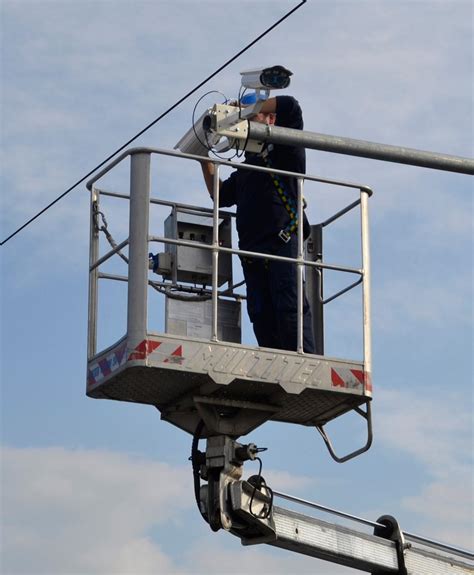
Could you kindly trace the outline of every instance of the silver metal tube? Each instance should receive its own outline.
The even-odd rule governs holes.
[[[439,548],[463,557],[470,560],[474,560],[474,553],[467,550],[433,540],[414,534],[404,531],[403,534],[406,538],[412,541],[417,542],[430,547],[437,549]]]
[[[172,207],[178,209],[179,212],[200,215],[207,214],[212,215],[213,209],[174,202],[151,197],[150,200],[150,204],[154,204]],[[105,196],[129,200],[130,198],[129,194],[124,194],[102,190],[101,188],[100,193]],[[219,210],[220,216],[227,216],[234,217],[236,216],[235,212]]]
[[[132,148],[124,152],[87,182],[86,187],[90,190],[95,182],[101,178],[125,158],[130,155],[142,153],[147,154],[155,154],[183,158],[183,159],[203,161],[204,157],[157,148],[139,147],[141,148]],[[234,169],[240,169],[265,173],[271,173],[284,176],[298,176],[298,174],[272,168],[266,168],[249,164],[239,163],[223,160],[217,160],[214,158],[207,161],[217,163],[222,166],[227,166]],[[360,189],[364,188],[371,194],[372,192],[368,186],[355,183],[336,180],[308,175],[304,175],[306,180],[349,188]],[[301,134],[300,130],[294,130]]]
[[[93,185],[97,181],[110,171],[114,167],[117,165],[127,157],[134,154],[134,153],[138,153],[138,148],[132,149],[126,150],[114,159],[108,164],[98,172],[89,180],[86,183],[87,189],[91,190]],[[141,153],[145,153],[145,149],[141,149]]]
[[[90,216],[90,229],[89,272],[89,293],[88,316],[88,338],[87,351],[89,360],[96,354],[97,348],[97,334],[98,300],[98,271],[95,266],[98,258],[99,250],[99,231],[96,225],[96,214],[98,210],[99,202],[99,194],[93,187],[91,191]]]
[[[212,341],[217,341],[218,319],[218,277],[219,255],[219,188],[220,184],[219,175],[219,163],[214,163],[213,196],[214,207],[213,212],[213,233],[212,256],[212,330],[211,337]]]
[[[148,242],[149,220],[150,176],[150,155],[146,153],[131,155],[129,235],[129,279],[128,288],[127,331],[130,344],[133,348],[146,338],[147,324],[147,297],[148,275]]]
[[[372,356],[371,333],[371,277],[370,256],[369,233],[368,196],[365,191],[361,191],[360,195],[361,203],[361,247],[363,278],[362,290],[363,304],[363,345],[364,371],[366,375],[366,379],[364,383],[364,391],[366,392],[369,385],[372,371]]]
[[[99,272],[98,274],[98,278],[101,279],[113,280],[117,281],[128,282],[128,276]]]
[[[175,206],[172,209],[173,218],[172,223],[173,221],[173,235],[176,239],[179,237],[178,232],[178,212]],[[172,265],[172,279],[173,283],[177,283],[178,273],[178,265]],[[176,260],[176,262],[179,261],[179,255],[180,249],[178,244],[174,253]]]
[[[384,527],[384,525],[378,522],[372,521],[353,515],[319,504],[290,495],[276,491],[273,491],[274,496],[309,507],[356,522],[372,527]],[[434,548],[441,548],[472,560],[474,556],[472,552],[460,548],[423,537],[404,531],[403,533],[405,537],[412,540]]]
[[[304,353],[303,339],[303,287],[304,255],[303,220],[303,195],[304,179],[301,177],[297,179],[297,207],[298,221],[297,238],[298,242],[297,263],[297,346],[297,353]]]
[[[353,139],[343,137],[339,137],[278,126],[269,126],[250,121],[249,130],[249,138],[264,142],[315,149],[330,152],[374,159],[466,174],[474,174],[474,159],[456,156],[444,154]]]
[[[360,284],[363,280],[363,276],[361,276],[358,280],[354,282],[345,288],[342,289],[326,299],[323,299],[321,293],[320,295],[322,303],[325,305],[336,299],[342,295],[346,293]]]
[[[97,268],[126,246],[128,245],[129,241],[130,240],[126,239],[111,250],[105,254],[101,258],[97,259],[94,263],[90,265],[90,271],[92,271]]]
[[[335,515],[348,519],[373,527],[380,526],[384,526],[375,522],[358,517],[344,512],[340,511],[306,500],[293,496],[284,493],[273,491],[274,496],[310,507],[316,509]]]
[[[293,258],[243,250],[228,248],[219,245],[219,251],[221,252],[228,253],[256,258],[268,259],[282,261],[290,263],[294,263],[295,259]],[[177,240],[160,236],[150,236],[148,241],[153,242],[167,243],[209,250],[213,249],[212,245],[192,241],[182,240]],[[304,260],[304,265],[344,272],[362,275],[363,271],[360,269],[343,266],[340,266],[307,260]]]
[[[358,199],[341,210],[336,213],[332,216],[324,221],[320,224],[323,228],[332,223],[350,211],[356,207],[360,204],[360,199]]]
[[[148,280],[148,285],[152,287],[161,288],[165,290],[172,288],[179,292],[188,293],[196,295],[212,295],[212,290],[192,287],[181,284],[174,284],[169,282]],[[98,272],[98,279],[114,280],[115,281],[128,282],[128,276]],[[229,289],[218,292],[227,298],[239,299],[247,299],[243,294],[229,293]],[[231,287],[234,288],[238,287],[245,282],[241,282]],[[163,294],[171,297],[173,296],[173,292]]]
[[[323,289],[323,274],[321,269],[309,265],[305,271],[306,293],[311,308],[312,328],[316,355],[324,355],[324,312]],[[306,258],[314,262],[322,262],[323,256],[323,228],[321,224],[311,225],[310,235],[306,243]]]

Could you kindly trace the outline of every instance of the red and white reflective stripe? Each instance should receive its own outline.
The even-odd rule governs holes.
[[[163,342],[152,340],[143,340],[128,357],[128,360],[145,360],[148,356],[153,354],[153,359],[166,363],[170,362],[177,363],[181,363],[183,355],[182,345],[181,344],[177,346],[176,343],[170,342]]]
[[[361,385],[364,386],[367,391],[372,391],[372,387],[370,379],[370,374],[361,370],[344,368],[331,368],[331,383],[333,387],[339,387],[351,389],[355,388]]]
[[[182,345],[180,345],[172,352],[168,358],[164,359],[164,362],[170,362],[181,363],[181,360],[183,356]]]
[[[144,340],[139,344],[138,344],[133,352],[128,356],[128,361],[133,360],[143,360],[147,358],[149,354],[153,352],[155,349],[161,345],[161,342],[150,340]]]
[[[88,371],[88,378],[87,385],[90,386],[94,385],[100,380],[109,375],[124,363],[125,363],[124,359],[126,356],[127,341],[123,341],[119,346],[104,357],[98,360],[96,364],[91,366],[91,367]]]

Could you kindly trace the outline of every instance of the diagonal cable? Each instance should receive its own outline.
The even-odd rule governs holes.
[[[90,176],[147,131],[177,107],[205,84],[248,50],[302,6],[308,0],[302,0],[298,5],[291,10],[246,46],[186,94],[158,117],[101,162],[54,200],[27,221],[1,242],[0,246],[6,243],[25,228],[67,195]]]

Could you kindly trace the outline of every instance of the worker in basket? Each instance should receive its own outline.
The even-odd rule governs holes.
[[[239,248],[242,250],[293,258],[297,257],[297,178],[248,170],[236,169],[226,181],[220,181],[219,192],[219,207],[237,206],[236,222],[239,239]],[[247,288],[247,309],[259,346],[271,348],[297,351],[297,266],[293,263],[254,257],[240,257]],[[268,144],[258,153],[245,152],[246,164],[305,174],[305,149],[301,147]],[[250,121],[303,130],[302,110],[296,99],[290,96],[275,96],[267,99],[262,103],[258,113],[250,117]],[[303,348],[306,353],[315,353],[310,307],[303,292]],[[202,161],[201,166],[208,191],[212,198],[213,188],[214,165],[210,162]],[[240,105],[247,106],[256,102],[257,94],[251,93],[241,98]],[[304,237],[309,236],[309,224],[304,214]]]

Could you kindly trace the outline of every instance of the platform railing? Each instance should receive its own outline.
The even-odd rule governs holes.
[[[99,172],[86,184],[91,193],[91,212],[88,336],[88,357],[90,361],[97,353],[98,283],[100,279],[128,281],[127,310],[127,336],[130,346],[136,345],[146,339],[148,327],[147,309],[149,262],[149,241],[186,246],[212,251],[212,318],[211,341],[217,341],[219,291],[218,287],[219,253],[227,253],[248,257],[291,262],[296,264],[298,293],[297,306],[298,316],[297,353],[303,354],[303,287],[305,267],[320,270],[333,270],[357,275],[360,279],[327,300],[323,305],[362,282],[363,332],[363,353],[364,371],[371,372],[370,269],[368,199],[372,194],[372,189],[363,185],[302,174],[232,162],[213,158],[209,159],[194,155],[156,148],[134,148],[124,152]],[[219,219],[222,212],[219,208],[219,175],[221,166],[293,177],[297,179],[298,241],[297,258],[291,258],[224,247],[219,245]],[[360,198],[321,224],[326,225],[360,205],[360,223],[362,268],[355,268],[307,260],[304,256],[303,221],[303,193],[305,181],[315,182],[358,190]],[[214,205],[212,210],[184,204],[151,198],[151,154],[170,156],[189,160],[208,161],[214,163]],[[213,223],[213,240],[211,245],[193,241],[149,235],[149,204],[169,205],[182,210],[195,210],[212,213]],[[99,232],[97,224],[101,194],[130,200],[129,223],[129,237],[99,258]],[[116,166],[130,156],[131,160],[130,179],[130,195],[101,191],[96,184]],[[101,273],[98,268],[128,245],[128,277]]]

